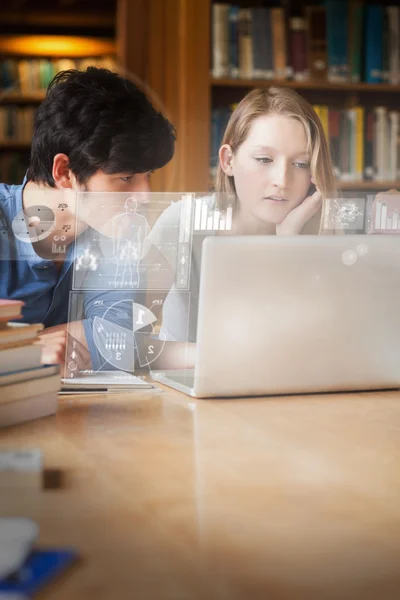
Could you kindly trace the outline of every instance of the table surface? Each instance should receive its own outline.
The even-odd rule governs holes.
[[[0,493],[1,515],[27,515],[40,523],[40,546],[74,546],[82,557],[76,566],[40,596],[57,600],[113,600],[129,598],[152,600],[216,599],[321,600],[340,599],[387,600],[400,598],[400,391],[220,400],[194,400],[161,386],[157,389],[112,394],[61,397],[58,415],[1,431],[1,449],[35,447],[43,449],[46,468],[63,471],[64,483],[60,490],[3,488]]]

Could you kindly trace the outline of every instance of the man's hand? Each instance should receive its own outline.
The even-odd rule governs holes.
[[[300,233],[304,226],[322,207],[322,196],[318,190],[309,196],[298,206],[289,212],[282,222],[276,226],[276,235],[296,235]]]
[[[42,346],[42,356],[41,360],[42,364],[64,364],[67,339],[66,327],[62,326],[62,328],[50,328],[46,329],[39,335],[38,340],[33,343]]]
[[[86,370],[91,368],[91,357],[86,345],[82,323],[77,321],[57,326],[47,328],[39,335],[38,340],[34,343],[42,346],[42,364],[54,364],[59,363],[61,366],[61,376],[65,377],[70,375],[70,371],[77,372],[80,370]]]

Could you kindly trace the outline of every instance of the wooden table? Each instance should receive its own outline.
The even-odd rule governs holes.
[[[41,596],[58,600],[158,600],[211,599],[322,600],[339,599],[388,600],[400,598],[400,392],[386,392],[248,399],[195,401],[167,389],[108,395],[62,397],[57,416],[1,431],[0,448],[40,447],[44,453],[46,466],[65,472],[64,489],[23,491],[8,488],[0,497],[1,515],[28,515],[40,524],[40,546],[75,546],[83,557],[80,563]]]

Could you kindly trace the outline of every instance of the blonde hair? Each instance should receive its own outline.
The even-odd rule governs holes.
[[[221,145],[229,144],[234,154],[246,139],[253,121],[258,117],[269,114],[280,115],[295,118],[303,124],[307,140],[307,149],[310,153],[311,157],[310,165],[313,178],[323,197],[323,205],[319,220],[319,232],[321,228],[321,222],[327,198],[334,197],[337,192],[333,167],[328,145],[321,122],[311,105],[301,96],[289,88],[272,87],[263,89],[254,89],[245,96],[231,115],[222,140]],[[233,176],[228,176],[222,169],[219,162],[215,182],[215,191],[236,196]]]

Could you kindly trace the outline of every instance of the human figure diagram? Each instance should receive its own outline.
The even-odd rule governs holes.
[[[137,201],[133,198],[128,198],[125,202],[125,212],[117,214],[113,219],[113,252],[117,266],[115,274],[115,287],[131,287],[139,288],[140,280],[139,268],[144,248],[144,244],[148,234],[149,225],[147,220],[144,216],[137,213]]]

